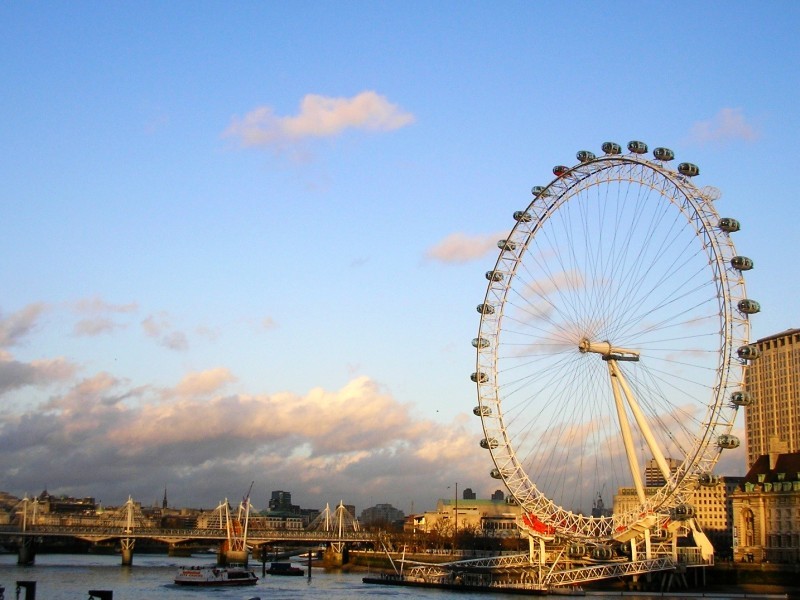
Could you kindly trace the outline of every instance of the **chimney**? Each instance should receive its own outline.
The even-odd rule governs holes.
[[[781,440],[778,436],[771,436],[769,440],[769,469],[773,472],[776,468],[778,457],[782,454],[788,453],[788,444],[785,440]]]

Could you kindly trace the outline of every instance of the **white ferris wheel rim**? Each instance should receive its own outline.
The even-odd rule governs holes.
[[[477,415],[481,418],[485,436],[481,444],[489,450],[494,463],[493,476],[501,479],[517,502],[547,533],[599,541],[631,526],[646,514],[664,514],[685,500],[685,492],[701,475],[711,473],[721,451],[716,441],[730,433],[737,412],[729,394],[742,386],[744,362],[736,350],[749,342],[749,316],[736,307],[746,298],[743,275],[730,264],[736,253],[729,232],[719,228],[720,217],[713,204],[715,190],[699,190],[690,179],[659,160],[651,161],[636,152],[585,158],[573,168],[562,167],[549,185],[536,189],[528,209],[514,213],[517,222],[506,239],[499,241],[500,251],[481,306],[474,378],[478,393]],[[627,357],[620,370],[636,374],[632,381],[645,412],[666,455],[679,463],[665,483],[632,509],[612,516],[589,516],[557,499],[559,486],[568,487],[564,466],[582,464],[596,447],[595,470],[607,469],[620,447],[610,440],[614,420],[608,404],[608,378],[603,383],[601,351],[589,356],[584,349],[605,344],[636,346]],[[541,466],[549,460],[558,465],[548,472]],[[606,396],[590,408],[588,397]],[[590,443],[571,432],[582,428]],[[581,407],[591,411],[589,418],[577,412]],[[699,353],[698,366],[691,364],[694,352]],[[686,334],[694,326],[703,332]],[[669,356],[685,353],[682,361]],[[585,488],[591,481],[575,483]]]

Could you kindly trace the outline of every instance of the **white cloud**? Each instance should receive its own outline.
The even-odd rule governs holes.
[[[496,244],[499,239],[503,238],[504,234],[499,233],[472,235],[457,232],[451,234],[427,250],[425,254],[426,259],[447,263],[463,263],[483,258],[491,251],[500,252]]]
[[[226,368],[219,367],[213,369],[189,374],[184,377],[175,389],[175,392],[180,396],[186,397],[199,396],[204,396],[215,393],[227,384],[236,380],[232,373]]]
[[[79,315],[86,315],[76,322],[73,329],[73,334],[79,337],[91,337],[112,332],[125,326],[113,320],[110,315],[135,313],[138,309],[137,303],[117,304],[109,303],[97,296],[89,298],[84,298],[74,303],[72,307]]]
[[[33,303],[18,311],[4,318],[0,314],[0,348],[10,347],[17,344],[33,330],[36,326],[40,316],[48,309],[44,303]]]
[[[301,102],[298,114],[294,116],[276,116],[272,107],[266,106],[257,107],[241,118],[235,117],[222,135],[238,139],[243,147],[271,146],[279,148],[285,144],[309,138],[321,138],[335,136],[349,129],[357,129],[371,131],[387,131],[401,128],[414,122],[414,116],[388,101],[387,98],[372,91],[365,91],[351,98],[335,98],[312,94],[306,95]]]
[[[14,360],[6,352],[0,355],[0,395],[11,390],[28,386],[43,387],[57,382],[66,381],[73,377],[77,369],[75,365],[63,358],[33,361],[29,363],[25,363]]]
[[[757,140],[760,136],[758,130],[747,121],[741,108],[722,108],[715,116],[708,120],[694,123],[690,132],[690,139],[696,143],[702,144],[716,142],[721,143],[738,140],[750,142]]]
[[[172,350],[184,351],[188,349],[188,340],[186,336],[183,332],[173,329],[168,315],[163,312],[150,315],[143,320],[141,324],[143,330],[147,336],[157,340],[160,345]]]

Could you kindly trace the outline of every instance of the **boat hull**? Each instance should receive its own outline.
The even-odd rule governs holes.
[[[174,579],[174,583],[181,586],[202,587],[218,587],[241,586],[256,585],[258,578],[253,571],[242,569],[232,569],[208,567],[200,567],[196,568],[182,569]]]

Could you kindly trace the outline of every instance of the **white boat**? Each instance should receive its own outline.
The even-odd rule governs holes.
[[[182,568],[176,576],[174,581],[176,585],[213,587],[224,586],[233,586],[256,585],[258,578],[253,571],[242,566],[236,566],[220,567],[208,566],[206,567],[192,567]]]

